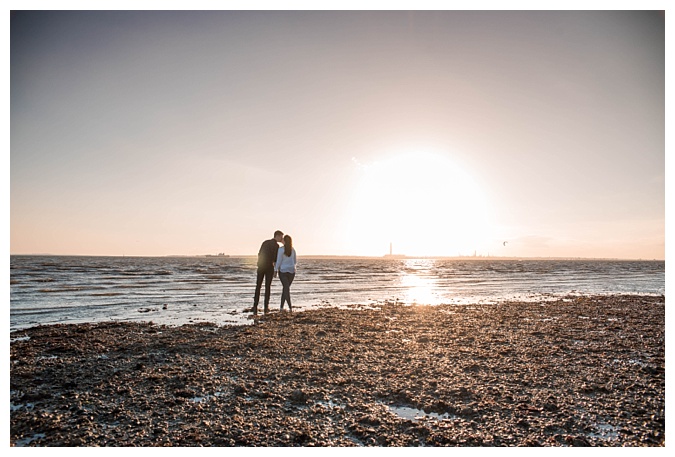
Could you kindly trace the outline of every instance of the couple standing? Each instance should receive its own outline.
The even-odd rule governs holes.
[[[253,314],[257,315],[259,301],[262,283],[264,278],[265,283],[264,312],[266,315],[269,311],[269,304],[272,279],[279,273],[279,277],[283,287],[280,310],[283,310],[284,304],[287,300],[290,312],[292,311],[290,293],[290,286],[294,279],[297,260],[295,250],[292,245],[292,238],[288,235],[284,236],[283,232],[276,230],[272,239],[264,241],[261,246],[258,255],[257,279],[254,300],[254,304],[252,310]]]

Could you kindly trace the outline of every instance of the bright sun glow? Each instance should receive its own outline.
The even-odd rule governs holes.
[[[357,163],[360,175],[354,191],[349,222],[346,233],[355,254],[366,255],[382,255],[389,252],[389,243],[393,243],[393,253],[414,256],[446,256],[484,254],[491,237],[490,213],[484,194],[469,174],[444,156],[430,153],[407,153],[376,162],[365,164]]]

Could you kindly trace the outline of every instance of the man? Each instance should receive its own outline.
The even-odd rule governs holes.
[[[270,293],[272,280],[274,276],[274,268],[280,243],[283,241],[283,232],[277,230],[274,233],[274,238],[263,242],[258,253],[257,277],[253,308],[252,309],[254,315],[257,315],[258,307],[263,277],[265,281],[264,314],[268,313],[269,309]]]

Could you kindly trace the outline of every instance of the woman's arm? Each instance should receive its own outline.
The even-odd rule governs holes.
[[[275,272],[278,272],[281,266],[281,263],[284,250],[283,246],[282,246],[278,248],[275,265]]]

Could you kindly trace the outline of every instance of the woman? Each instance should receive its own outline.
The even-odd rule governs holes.
[[[279,277],[283,287],[280,310],[283,311],[285,301],[288,301],[289,310],[292,311],[290,292],[290,287],[295,277],[296,265],[297,262],[295,250],[292,245],[292,238],[288,235],[283,236],[284,246],[279,247],[274,271],[279,273]]]

